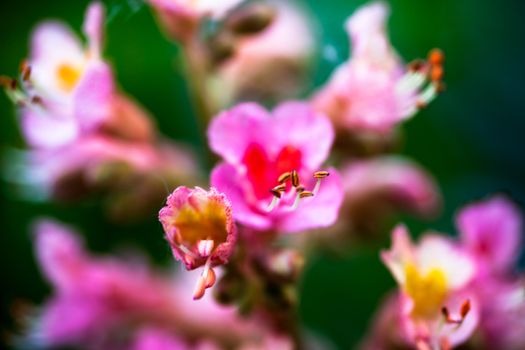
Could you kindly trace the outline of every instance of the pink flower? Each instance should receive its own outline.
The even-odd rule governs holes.
[[[222,113],[213,120],[209,127],[208,134],[211,149],[222,157],[224,161],[215,167],[211,176],[212,185],[226,194],[232,203],[235,219],[243,224],[259,230],[268,230],[272,229],[288,232],[294,232],[332,225],[335,221],[343,198],[341,181],[337,172],[331,168],[326,171],[319,171],[319,168],[328,156],[334,137],[332,126],[327,118],[314,112],[307,104],[296,102],[288,102],[280,105],[271,114],[255,103],[244,103]]]
[[[153,128],[147,114],[130,99],[117,92],[111,68],[101,57],[103,34],[104,8],[97,1],[88,8],[83,30],[88,38],[88,45],[84,47],[78,38],[64,25],[58,22],[46,22],[37,27],[33,35],[31,54],[25,69],[28,76],[23,80],[24,92],[18,92],[17,99],[25,105],[22,111],[22,130],[27,141],[32,146],[38,148],[56,148],[70,143],[84,135],[103,130],[135,140],[150,141],[153,136]]]
[[[134,343],[131,349],[134,350],[189,350],[190,348],[187,344],[171,334],[161,329],[150,328],[146,328],[139,331],[136,336]]]
[[[304,73],[315,48],[314,37],[312,30],[313,25],[302,9],[296,5],[294,1],[270,1],[269,3],[277,13],[271,24],[260,33],[240,38],[236,45],[234,56],[223,64],[219,69],[220,86],[215,89],[216,94],[222,95],[222,99],[228,101],[238,99],[273,98],[286,96],[290,97],[297,93],[304,79]]]
[[[258,343],[272,333],[251,320],[237,317],[235,308],[220,306],[206,295],[200,303],[187,303],[187,299],[191,294],[189,280],[195,276],[183,276],[175,278],[167,278],[150,270],[141,259],[123,261],[116,258],[93,256],[85,250],[80,239],[68,227],[49,220],[42,220],[36,224],[36,245],[37,259],[45,275],[54,287],[53,296],[43,307],[33,326],[29,340],[42,347],[73,346],[85,349],[101,350],[128,349],[146,349],[150,346],[163,344],[171,350],[174,345],[193,344],[197,333],[204,349],[206,344],[217,344],[219,348],[231,346],[236,348]]]
[[[477,290],[483,306],[480,326],[481,336],[487,348],[496,349],[517,350],[525,348],[525,282],[522,277],[522,280],[510,281],[505,281],[493,279],[484,279],[480,281]]]
[[[517,207],[509,200],[503,196],[495,196],[486,200],[472,204],[462,209],[457,216],[456,222],[464,245],[477,259],[485,274],[506,274],[511,271],[513,265],[519,256],[521,244],[522,221],[520,213]]]
[[[313,103],[317,109],[326,113],[340,127],[354,131],[366,131],[383,134],[387,133],[400,122],[413,116],[419,108],[427,104],[434,99],[440,87],[440,80],[443,74],[442,63],[443,58],[441,52],[435,51],[431,54],[429,63],[419,63],[407,71],[403,66],[399,57],[390,44],[386,34],[385,23],[390,9],[384,2],[374,2],[360,8],[347,21],[346,28],[352,43],[352,57],[335,71],[326,86],[315,96]],[[427,84],[427,75],[430,75],[431,82]]]
[[[194,299],[200,299],[204,294],[205,289],[213,286],[216,278],[213,266],[226,264],[234,249],[237,235],[230,202],[226,196],[212,187],[209,192],[198,187],[191,189],[184,187],[179,187],[168,197],[166,206],[160,210],[159,217],[175,258],[183,262],[188,270],[204,266],[204,270],[197,282]]]
[[[218,19],[222,18],[229,11],[234,8],[242,2],[242,0],[223,0],[219,1],[213,0],[149,0],[157,15],[163,27],[171,38],[184,42],[197,32],[196,31],[201,20],[206,17],[212,17]]]
[[[406,228],[401,225],[393,229],[393,241],[391,250],[382,252],[381,256],[384,263],[389,269],[399,286],[402,293],[401,312],[404,320],[403,327],[408,340],[422,349],[440,348],[443,344],[447,344],[449,348],[465,342],[470,336],[478,324],[479,308],[475,295],[468,287],[476,272],[476,265],[472,258],[457,245],[445,238],[434,234],[426,234],[416,247],[412,244]]]
[[[72,234],[69,228],[51,221],[41,221],[36,225],[37,256],[47,277],[55,287],[55,295],[46,305],[33,336],[35,340],[47,346],[66,345],[85,345],[102,339],[119,325],[123,325],[149,310],[153,314],[157,313],[168,305],[166,301],[171,299],[168,285],[151,276],[142,266],[136,263],[127,266],[110,259],[93,259],[84,250],[79,239]]]

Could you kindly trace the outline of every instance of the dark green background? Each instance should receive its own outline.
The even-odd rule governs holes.
[[[412,229],[417,232],[429,226],[453,234],[452,219],[456,209],[467,202],[497,191],[505,192],[521,203],[525,202],[525,116],[522,108],[525,98],[525,1],[435,0],[396,0],[390,2],[393,12],[389,26],[393,44],[406,60],[421,57],[432,47],[441,47],[446,53],[446,93],[404,127],[406,139],[403,152],[419,161],[435,175],[444,193],[445,207],[442,215],[436,221],[424,223],[407,219]],[[170,255],[155,217],[140,225],[116,226],[105,221],[98,203],[92,202],[73,207],[32,203],[18,199],[9,184],[2,180],[0,184],[2,207],[0,220],[1,314],[2,329],[13,327],[8,311],[14,299],[39,303],[50,293],[34,262],[32,240],[28,227],[34,216],[51,215],[74,224],[84,232],[90,248],[96,251],[113,251],[126,243],[145,251],[159,264],[169,261]],[[119,1],[106,1],[109,6],[107,57],[113,62],[121,86],[155,115],[161,132],[173,138],[193,143],[201,153],[204,146],[199,138],[181,71],[175,59],[178,50],[161,35],[149,10],[137,0]],[[362,336],[379,299],[394,283],[378,259],[378,248],[387,244],[386,238],[375,246],[357,247],[343,259],[327,256],[316,257],[309,265],[303,286],[302,319],[308,327],[332,340],[341,348],[352,348]],[[50,1],[0,2],[0,73],[14,75],[21,60],[26,55],[31,28],[40,20],[51,17],[64,19],[79,30],[87,1],[54,0]],[[322,44],[335,46],[339,58],[337,63],[319,57],[314,74],[316,85],[322,83],[336,64],[346,59],[348,52],[347,38],[342,28],[343,21],[362,1],[340,0],[320,1],[311,0],[304,2],[312,8],[320,24]],[[0,135],[2,160],[7,148],[22,147],[10,101],[2,95],[0,99]]]

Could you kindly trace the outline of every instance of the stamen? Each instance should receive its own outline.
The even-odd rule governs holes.
[[[298,174],[296,170],[292,170],[291,175],[291,182],[293,187],[295,187],[299,186],[300,182],[299,183],[299,178]]]
[[[301,193],[297,193],[297,194],[294,201],[292,206],[289,209],[289,211],[293,211],[296,210],[299,204],[299,202],[301,198]]]
[[[280,196],[280,192],[279,194],[279,197],[275,196],[272,198],[272,202],[270,204],[265,211],[270,212],[275,208],[279,201]]]
[[[210,239],[205,239],[207,240],[201,240],[197,243],[197,247],[199,254],[203,257],[207,257],[212,254],[211,253],[214,247],[214,241]]]
[[[298,193],[303,193],[301,192],[305,191],[305,187],[302,185],[300,185],[296,187],[295,190]]]
[[[198,256],[193,252],[185,246],[181,244],[179,244],[178,247],[182,252],[188,256],[189,256],[194,259],[198,259]]]
[[[315,186],[312,192],[313,194],[314,195],[318,195],[317,194],[319,191],[321,183],[321,180],[326,177],[329,176],[329,172],[327,171],[318,171],[314,173],[313,177],[317,179]]]
[[[287,181],[291,177],[291,173],[290,172],[286,172],[282,174],[278,177],[278,181],[281,185],[282,184]]]

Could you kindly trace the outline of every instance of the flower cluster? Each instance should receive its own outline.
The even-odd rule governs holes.
[[[430,220],[440,209],[442,198],[435,178],[414,161],[398,154],[399,127],[443,92],[444,54],[438,49],[431,50],[427,59],[404,64],[390,43],[385,27],[390,8],[384,2],[373,2],[358,9],[344,24],[352,45],[352,57],[336,68],[326,83],[308,96],[305,81],[316,43],[308,13],[293,1],[147,0],[162,30],[180,49],[196,116],[208,143],[210,164],[200,166],[190,151],[160,135],[150,115],[117,87],[113,69],[104,56],[104,6],[96,1],[88,7],[83,27],[86,45],[60,22],[47,22],[34,29],[29,57],[21,66],[19,79],[2,76],[0,82],[17,108],[18,122],[28,150],[23,151],[23,178],[49,194],[47,200],[77,203],[96,193],[107,203],[111,219],[150,219],[164,200],[153,240],[164,238],[175,260],[189,271],[179,273],[157,272],[140,258],[127,259],[91,255],[71,228],[44,218],[34,225],[37,261],[54,290],[51,298],[36,313],[23,340],[31,346],[95,349],[301,349],[318,340],[305,340],[298,316],[300,282],[305,263],[312,253],[346,251],[356,240],[366,244],[379,237],[397,211]],[[434,232],[424,234],[417,243],[412,242],[406,226],[399,225],[392,232],[393,247],[380,255],[399,287],[384,305],[363,347],[367,349],[413,348],[419,350],[449,350],[462,344],[482,348],[518,350],[525,348],[525,286],[513,269],[520,250],[522,224],[518,208],[506,197],[499,196],[464,207],[457,217],[459,240]]]
[[[521,349],[525,344],[523,316],[525,309],[525,287],[521,278],[514,273],[514,264],[518,257],[521,238],[522,220],[516,206],[504,196],[497,196],[469,205],[458,213],[456,223],[460,236],[457,240],[433,233],[425,233],[416,246],[411,242],[406,227],[402,225],[395,228],[392,234],[393,244],[391,249],[382,253],[382,259],[399,285],[399,293],[386,302],[377,320],[370,338],[366,343],[365,349],[391,348],[396,344],[412,345],[418,349],[435,349],[446,350],[474,340],[485,348],[504,349]],[[394,333],[387,331],[388,324],[396,319]]]

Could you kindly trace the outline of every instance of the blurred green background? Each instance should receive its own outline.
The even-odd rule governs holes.
[[[395,47],[406,60],[424,56],[431,47],[441,47],[446,53],[446,93],[404,126],[405,136],[404,153],[417,160],[434,174],[443,190],[445,205],[442,215],[432,223],[403,218],[415,233],[429,227],[454,234],[453,219],[455,210],[467,202],[494,192],[505,192],[521,203],[525,203],[525,116],[523,105],[525,98],[525,2],[521,0],[493,1],[463,0],[395,0],[391,2],[390,36]],[[118,250],[124,243],[144,251],[158,264],[166,263],[171,257],[155,217],[139,225],[117,226],[106,221],[97,202],[90,202],[74,207],[38,203],[19,199],[8,183],[1,179],[0,279],[2,283],[0,300],[2,333],[13,328],[10,306],[17,300],[39,303],[50,293],[34,262],[30,222],[37,216],[50,215],[75,225],[84,233],[91,249],[102,252]],[[204,146],[198,134],[182,73],[175,59],[178,50],[161,35],[149,9],[140,0],[108,1],[107,47],[106,55],[113,63],[119,82],[123,89],[142,103],[156,118],[160,130],[167,136],[193,144],[202,153]],[[355,248],[343,259],[322,255],[314,258],[308,266],[302,289],[301,315],[305,326],[331,340],[340,348],[353,348],[363,335],[378,302],[387,290],[393,287],[393,281],[378,259],[378,249],[389,244],[386,236],[378,245]],[[45,18],[61,18],[79,30],[88,1],[55,0],[51,1],[0,2],[0,70],[2,74],[15,75],[21,60],[27,55],[29,35],[35,24]],[[314,72],[314,83],[318,85],[324,82],[334,67],[348,56],[348,40],[342,26],[345,19],[364,1],[342,0],[319,1],[309,0],[305,2],[319,22],[321,48]],[[7,149],[23,147],[10,101],[1,93],[0,100],[0,151],[4,163]],[[323,47],[335,47],[336,59],[322,58]]]

